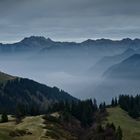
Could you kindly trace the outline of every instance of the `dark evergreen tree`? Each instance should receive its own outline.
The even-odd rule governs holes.
[[[111,123],[107,123],[105,127],[104,127],[100,124],[99,123],[95,129],[93,136],[92,136],[88,139],[93,140],[122,140],[122,132],[120,126],[116,131],[116,128],[114,124],[113,123],[109,124]]]
[[[105,101],[103,104],[102,102],[99,106],[99,110],[101,113],[105,113],[106,111],[106,106]]]
[[[117,140],[122,140],[123,135],[122,132],[122,128],[121,130],[120,125],[117,129],[116,136],[117,136]]]
[[[118,105],[118,101],[116,97],[114,101],[114,106],[117,106]]]
[[[8,117],[6,113],[3,113],[1,116],[1,121],[2,123],[7,122],[8,122]]]
[[[104,130],[101,124],[99,124],[96,129],[96,132],[99,133],[103,133],[104,131]]]
[[[24,107],[25,106],[21,104],[17,104],[15,112],[16,122],[16,123],[20,123],[22,119],[26,114],[26,112]]]
[[[119,97],[119,101],[118,101],[121,108],[128,112],[128,113],[131,117],[136,118],[140,117],[140,95],[135,96],[135,97],[127,95],[120,95]]]
[[[115,105],[115,103],[114,98],[112,98],[111,105],[113,108]]]
[[[52,111],[52,112],[61,111],[59,112],[64,112],[70,114],[76,118],[80,121],[82,126],[86,127],[91,125],[93,123],[94,119],[94,117],[93,117],[95,112],[97,111],[97,105],[95,101],[94,100],[94,104],[90,98],[89,100],[74,102],[74,101],[70,103],[66,101],[67,102],[62,102],[56,103],[50,108],[52,109],[48,109]]]

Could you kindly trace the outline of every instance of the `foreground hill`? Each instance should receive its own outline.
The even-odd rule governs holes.
[[[96,129],[97,126],[95,125],[92,127],[88,128],[82,128],[79,121],[75,118],[71,116],[69,119],[71,120],[66,120],[65,115],[61,113],[56,112],[51,114],[38,116],[26,117],[20,123],[16,124],[15,122],[15,118],[12,116],[8,116],[8,117],[10,121],[6,123],[0,123],[0,139],[3,140],[92,140],[99,140],[99,138],[103,139],[104,138],[99,136],[104,135],[104,133],[101,133],[101,135],[98,131],[98,128]],[[110,135],[105,135],[106,140],[107,138],[111,140],[118,140],[115,138],[116,139],[112,139],[112,135],[108,134]]]
[[[44,134],[45,136],[43,126],[43,121],[42,116],[27,117],[23,119],[21,123],[20,124],[16,124],[15,122],[15,118],[14,118],[10,116],[9,115],[9,119],[10,121],[6,123],[1,123],[0,126],[0,140],[44,140],[43,138]],[[25,131],[25,130],[29,132],[30,132],[30,136],[29,134],[21,136],[14,137],[10,136],[10,132],[15,131],[16,133],[16,130]]]
[[[60,90],[56,87],[50,87],[43,84],[41,84],[32,80],[23,78],[13,78],[12,76],[8,76],[7,74],[0,73],[0,76],[1,74],[3,78],[2,79],[7,81],[0,83],[0,112],[6,111],[8,113],[15,113],[15,110],[18,104],[19,106],[19,104],[25,107],[23,108],[26,109],[26,112],[30,112],[31,109],[35,114],[39,111],[40,111],[44,112],[48,107],[51,103],[62,101],[66,101],[66,100],[70,102],[72,101],[76,101],[77,99],[73,97],[64,91],[62,90]]]
[[[60,139],[65,140],[77,140],[77,138],[70,132],[68,130],[58,123],[57,123],[54,121],[46,120],[48,121],[44,123],[45,120],[42,117],[44,116],[40,116],[28,117],[24,118],[21,123],[17,124],[15,124],[15,118],[9,116],[10,122],[6,123],[1,123],[0,126],[0,140],[56,140]],[[75,128],[73,127],[73,129],[77,129]],[[44,124],[46,123],[47,125]],[[78,123],[76,126],[77,127]],[[25,133],[26,130],[26,135]],[[20,132],[22,133],[17,133]],[[11,135],[12,134],[14,135]]]
[[[127,113],[118,107],[114,108],[108,108],[108,114],[109,112],[108,120],[109,122],[113,122],[116,126],[120,126],[122,128],[123,132],[123,140],[139,140],[140,136],[140,121],[135,120],[130,117]]]

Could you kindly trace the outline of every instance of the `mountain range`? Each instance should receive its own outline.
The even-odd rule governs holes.
[[[72,48],[76,49],[78,48],[86,50],[89,49],[94,49],[98,50],[103,49],[103,50],[107,49],[111,49],[113,54],[113,50],[114,52],[116,47],[118,51],[120,50],[124,50],[130,48],[135,49],[139,49],[140,43],[140,39],[135,39],[133,40],[129,38],[124,39],[120,40],[118,40],[102,39],[93,40],[89,39],[80,43],[72,42],[64,42],[54,41],[49,38],[46,39],[45,37],[37,36],[30,36],[32,37],[27,37],[22,40],[19,42],[11,44],[0,44],[0,52],[4,52],[25,51],[45,50],[52,49],[72,49]]]
[[[106,95],[112,93],[116,96],[120,93],[123,93],[122,90],[115,94],[118,86],[118,90],[123,87],[127,90],[126,86],[132,87],[133,85],[134,92],[138,93],[139,89],[134,85],[139,85],[134,82],[139,78],[138,74],[139,68],[138,64],[137,67],[134,62],[139,60],[135,55],[140,53],[140,39],[130,39],[128,38],[120,40],[100,39],[95,40],[89,39],[80,43],[72,42],[67,42],[53,41],[52,39],[43,37],[35,36],[25,38],[19,42],[11,44],[0,44],[1,69],[4,71],[8,71],[8,73],[12,73],[16,75],[25,75],[22,77],[29,77],[31,74],[31,80],[34,76],[39,81],[45,81],[45,83],[59,86],[64,89],[70,91],[74,95],[81,98],[82,93],[86,97],[85,93],[90,91],[91,96],[89,97],[94,97],[97,93],[102,95],[102,93]],[[133,63],[130,63],[131,57],[136,57]],[[19,59],[22,58],[21,51],[24,55],[23,59]],[[100,80],[99,74],[104,78]],[[29,79],[25,79],[27,80],[22,80],[26,83]],[[17,79],[17,85],[20,83]],[[39,89],[41,93],[45,92]],[[13,80],[13,76],[10,76],[12,80]],[[29,83],[33,83],[32,79]],[[80,90],[76,91],[78,87]],[[39,102],[41,105],[41,101],[36,101]],[[9,75],[6,76],[9,78]]]

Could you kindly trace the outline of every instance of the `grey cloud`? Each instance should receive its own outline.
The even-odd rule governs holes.
[[[134,38],[139,36],[140,31],[139,27],[140,21],[139,17],[140,15],[140,1],[136,0],[93,0],[0,0],[0,41],[7,41],[18,40],[26,36],[35,34],[36,35],[40,35],[49,36],[55,39],[67,39],[90,38],[98,38],[102,37],[109,38],[113,37],[115,38],[130,37]],[[135,30],[132,32],[133,28]]]

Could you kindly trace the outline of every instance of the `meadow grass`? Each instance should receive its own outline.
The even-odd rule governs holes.
[[[43,121],[42,116],[37,116],[35,117],[26,117],[26,118],[22,120],[22,122],[16,125],[14,120],[11,120],[7,123],[0,123],[0,140],[42,140],[42,136],[43,136],[42,134],[44,130],[43,129]],[[33,134],[31,135],[27,135],[19,137],[10,137],[9,134],[11,131],[16,130],[16,129],[21,130],[27,130]]]
[[[138,121],[132,118],[124,111],[119,107],[114,107],[116,108],[108,108],[107,110],[109,114],[109,116],[107,118],[108,122],[111,122],[109,123],[113,122],[116,126],[120,126],[122,128],[123,132],[123,140],[140,140],[140,121]]]

